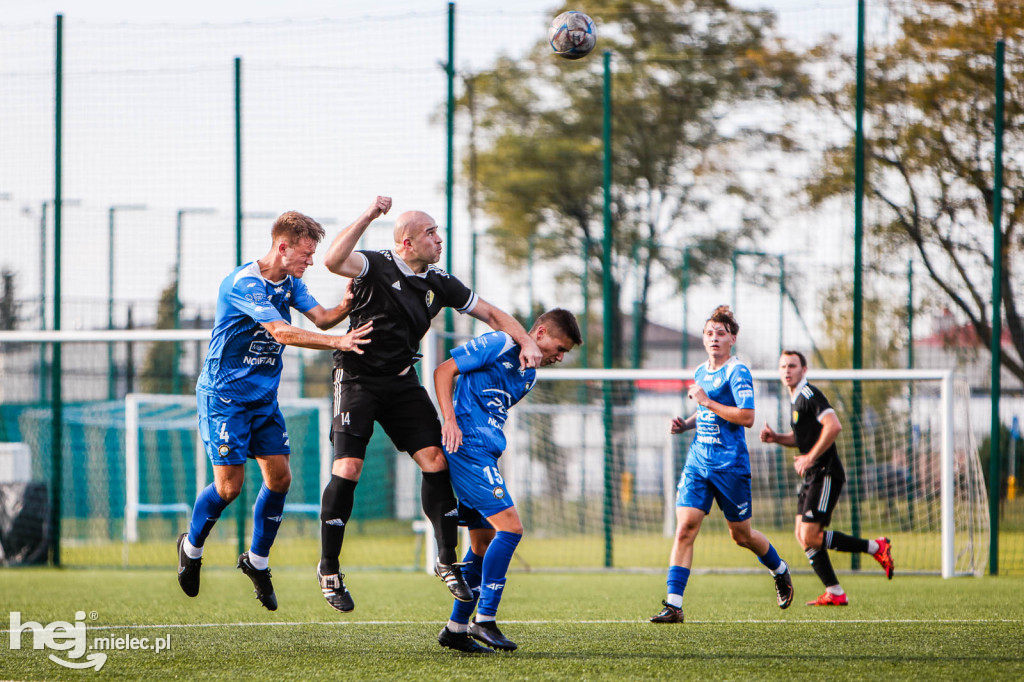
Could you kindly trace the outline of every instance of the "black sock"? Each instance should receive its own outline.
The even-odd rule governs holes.
[[[349,520],[353,508],[354,492],[358,482],[337,476],[333,474],[323,493],[320,517],[321,523],[321,549],[320,570],[322,574],[327,575],[338,573],[340,568],[339,557],[344,538],[345,528]]]
[[[438,472],[422,472],[421,503],[425,514],[433,526],[440,563],[447,564],[455,563],[457,559],[458,522],[457,501],[452,490],[449,471],[445,470]]]
[[[825,546],[829,549],[852,553],[868,553],[868,541],[857,537],[846,535],[837,531],[825,531]]]
[[[838,585],[839,583],[826,548],[824,547],[818,549],[810,548],[805,551],[807,557],[811,564],[814,571],[826,588]]]

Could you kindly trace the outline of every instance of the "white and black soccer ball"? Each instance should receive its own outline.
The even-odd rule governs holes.
[[[591,52],[595,47],[597,38],[596,30],[592,19],[587,15],[578,11],[566,11],[554,18],[549,27],[549,42],[554,52],[561,57],[574,60],[582,58]]]

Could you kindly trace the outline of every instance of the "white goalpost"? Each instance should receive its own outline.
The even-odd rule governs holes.
[[[194,441],[194,452],[195,491],[201,490],[208,484],[207,471],[208,459],[198,434],[198,420],[196,415],[195,396],[177,395],[129,393],[124,397],[125,482],[124,543],[133,543],[139,540],[139,519],[141,515],[171,512],[188,513],[192,506],[192,499],[182,499],[173,502],[149,503],[140,501],[140,453],[143,448],[142,434],[147,430],[189,430]],[[328,399],[282,399],[279,403],[285,413],[310,410],[316,413],[316,434],[320,491],[324,488],[329,480],[333,450],[330,440],[331,408]],[[284,511],[319,514],[320,506],[318,501],[286,502]],[[158,408],[180,408],[170,414]]]
[[[602,370],[546,369],[538,371],[538,387],[513,411],[507,428],[510,444],[501,462],[515,499],[533,507],[534,534],[574,537],[576,526],[584,533],[604,533],[606,546],[624,546],[656,528],[670,537],[674,526],[675,487],[685,452],[684,437],[668,436],[670,418],[691,413],[696,407],[686,402],[684,387],[693,373],[681,370]],[[903,567],[911,572],[982,575],[985,569],[988,529],[987,498],[969,413],[969,395],[965,383],[959,386],[952,371],[914,370],[819,370],[808,373],[808,379],[825,390],[845,425],[839,448],[849,478],[832,528],[852,523],[864,533],[893,534],[902,550]],[[774,370],[755,370],[757,426],[747,431],[758,525],[775,520],[784,542],[790,539],[797,481],[790,462],[793,451],[783,455],[779,446],[761,444],[757,435],[763,422],[789,430],[789,401]],[[861,415],[851,413],[849,394],[855,381],[864,395]],[[616,552],[606,549],[606,567],[631,565]],[[858,462],[853,441],[856,426],[862,440]],[[555,523],[554,518],[567,513],[580,517]],[[603,406],[606,394],[614,404],[608,411]],[[641,502],[645,496],[653,498],[646,507]],[[661,498],[655,511],[653,497]]]

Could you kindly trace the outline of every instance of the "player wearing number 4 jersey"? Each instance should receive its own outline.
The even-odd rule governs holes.
[[[794,460],[794,468],[804,479],[799,492],[795,532],[815,572],[827,590],[815,600],[806,604],[814,606],[844,606],[848,604],[848,597],[841,586],[830,561],[828,550],[869,553],[879,562],[889,579],[893,577],[894,567],[889,539],[884,537],[867,540],[824,529],[829,525],[845,480],[845,473],[834,442],[842,428],[838,418],[824,394],[806,381],[807,367],[805,356],[797,351],[785,350],[781,354],[779,368],[781,378],[791,395],[791,432],[778,434],[765,424],[760,434],[761,441],[796,448],[801,452]]]
[[[350,294],[339,306],[325,310],[308,292],[301,278],[325,232],[318,222],[296,211],[282,214],[272,226],[272,249],[262,258],[233,270],[223,281],[219,289],[215,325],[204,366],[196,388],[200,435],[213,466],[214,482],[198,493],[188,530],[178,538],[178,581],[183,591],[192,598],[199,593],[201,561],[205,541],[224,509],[240,494],[247,459],[257,459],[264,481],[255,503],[251,549],[239,556],[237,565],[252,582],[258,599],[269,611],[278,608],[267,559],[282,519],[285,498],[291,482],[288,435],[277,399],[284,345],[326,350],[331,349],[360,353],[372,326],[366,325],[341,336],[329,336],[291,326],[290,308],[296,308],[322,330],[333,327],[348,315]]]
[[[434,371],[436,395],[443,419],[442,436],[453,487],[459,498],[460,521],[469,527],[471,546],[463,559],[463,574],[474,594],[471,602],[455,601],[449,622],[437,637],[441,646],[471,653],[487,653],[491,650],[477,645],[471,637],[495,649],[509,651],[518,646],[503,635],[496,623],[496,614],[506,582],[506,571],[523,533],[522,524],[498,467],[498,461],[506,445],[503,429],[510,408],[521,400],[536,384],[535,369],[521,369],[518,363],[519,347],[507,333],[493,331],[452,350],[451,357]],[[571,312],[554,308],[538,318],[529,333],[542,352],[541,366],[559,362],[575,346],[582,342],[578,324]],[[469,622],[475,608],[477,616]]]
[[[754,423],[754,399],[750,369],[730,354],[740,327],[727,306],[718,306],[705,323],[701,337],[709,360],[696,369],[694,382],[688,390],[688,397],[699,405],[697,411],[687,419],[678,417],[672,421],[671,433],[696,430],[679,483],[676,505],[677,523],[667,579],[668,594],[661,611],[650,619],[653,623],[677,623],[683,621],[682,601],[692,562],[694,541],[713,502],[717,502],[727,521],[730,535],[734,542],[756,554],[759,561],[773,574],[778,606],[784,610],[792,603],[793,587],[788,567],[765,536],[751,527],[752,503],[750,462],[743,431]]]

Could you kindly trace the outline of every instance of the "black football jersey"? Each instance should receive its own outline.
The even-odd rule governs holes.
[[[372,320],[374,329],[368,337],[371,342],[361,347],[364,352],[361,356],[351,351],[334,351],[334,365],[355,376],[383,376],[399,374],[420,358],[419,346],[434,317],[446,306],[465,314],[473,309],[478,299],[477,295],[458,279],[440,268],[430,264],[424,273],[417,274],[391,250],[357,251],[365,258],[363,270],[353,281],[353,306],[349,316],[351,330]]]
[[[827,398],[817,387],[805,382],[799,388],[792,402],[791,424],[798,449],[803,454],[808,453],[818,440],[823,428],[819,420],[821,416],[833,410]],[[830,469],[835,466],[841,466],[836,446],[834,442],[814,463],[814,467],[819,467]]]

